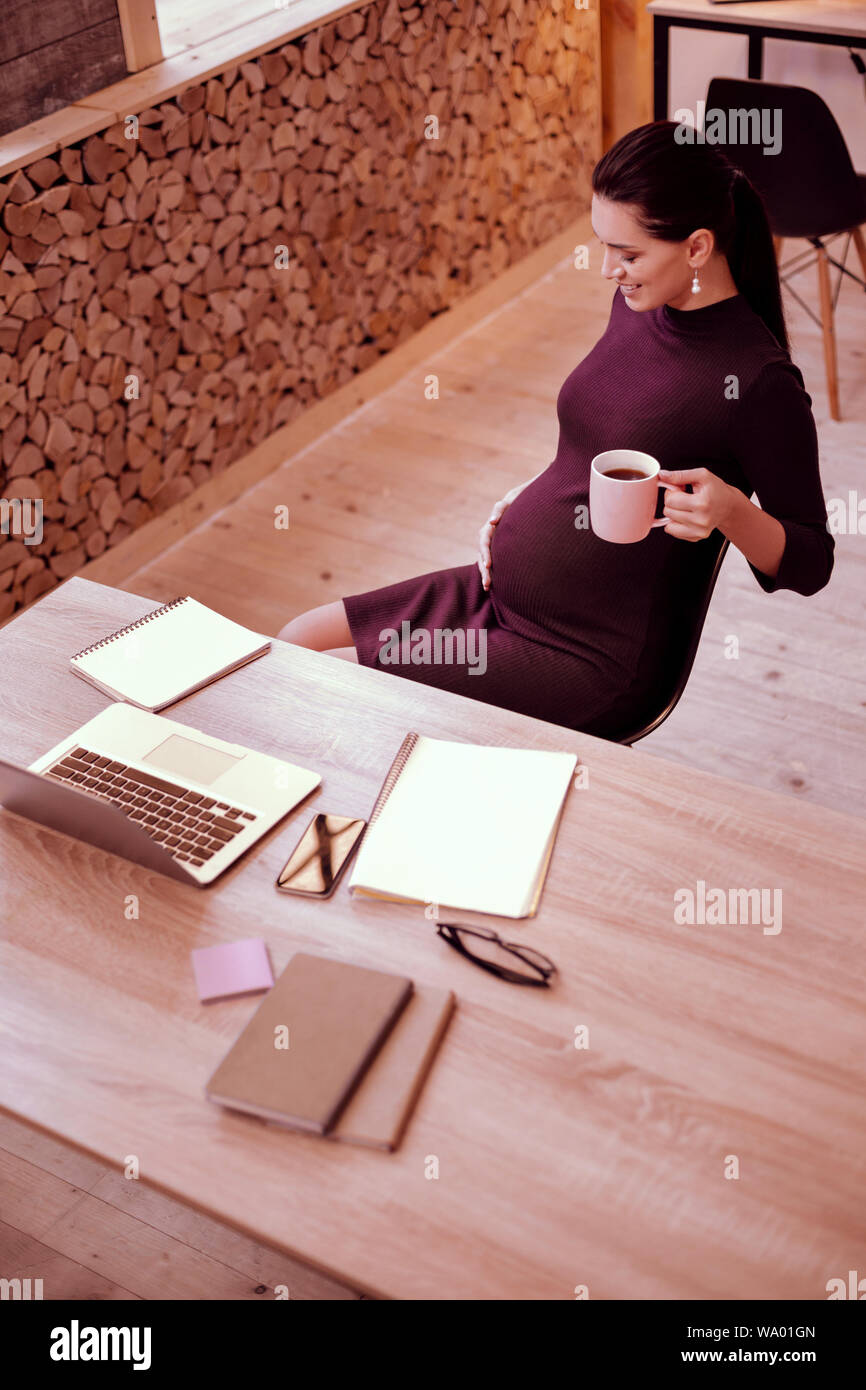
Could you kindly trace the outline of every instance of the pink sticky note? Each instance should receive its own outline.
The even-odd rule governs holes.
[[[246,939],[240,941],[191,951],[191,957],[200,999],[204,1001],[269,989],[274,982],[264,940],[258,939]]]

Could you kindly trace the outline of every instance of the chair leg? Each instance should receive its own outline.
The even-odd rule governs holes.
[[[829,265],[825,247],[817,246],[817,263],[823,335],[825,366],[831,419],[841,421],[838,384],[837,362]]]
[[[864,277],[866,279],[866,238],[864,238],[861,228],[858,226],[851,229],[851,234],[855,244],[859,258]]]

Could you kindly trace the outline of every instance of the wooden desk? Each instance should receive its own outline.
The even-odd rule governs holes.
[[[668,115],[669,41],[672,26],[748,35],[747,77],[759,79],[763,76],[763,46],[765,38],[769,38],[857,48],[866,48],[866,10],[860,0],[764,0],[749,0],[745,3],[712,4],[707,0],[654,0],[646,6],[653,18],[654,120],[665,120]]]
[[[312,806],[365,815],[404,732],[579,752],[590,785],[569,794],[540,914],[507,930],[554,956],[562,975],[555,991],[525,990],[487,976],[440,942],[419,908],[350,899],[345,884],[328,904],[279,897],[272,883],[311,808],[305,805],[209,890],[186,887],[1,812],[0,1106],[113,1164],[138,1154],[143,1179],[373,1294],[407,1298],[571,1298],[585,1284],[591,1298],[825,1299],[826,1280],[866,1266],[864,1202],[864,825],[858,820],[683,768],[650,756],[277,642],[270,655],[167,711],[169,717],[322,770],[324,783]],[[189,958],[191,948],[262,934],[278,973],[295,950],[315,951],[454,988],[460,1004],[399,1153],[388,1156],[276,1130],[206,1102],[203,1083],[257,1005],[255,999],[198,1004]],[[74,578],[7,626],[0,637],[3,749],[25,764],[105,706],[104,696],[68,672],[67,655],[155,606],[150,601]],[[770,936],[759,925],[679,926],[673,921],[674,892],[701,880],[712,886],[782,889],[782,931]],[[589,1027],[589,1050],[573,1046],[579,1025]],[[123,914],[130,893],[140,900],[138,921]],[[739,1180],[724,1178],[728,1155],[739,1159]],[[438,1180],[424,1177],[430,1155],[439,1159]]]

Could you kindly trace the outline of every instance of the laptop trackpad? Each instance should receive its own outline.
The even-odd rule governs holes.
[[[142,758],[143,762],[150,763],[179,776],[204,785],[209,785],[242,759],[225,752],[177,735],[171,735]]]

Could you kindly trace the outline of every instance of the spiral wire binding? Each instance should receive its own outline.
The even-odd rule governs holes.
[[[418,740],[418,735],[415,731],[406,735],[383,783],[370,816],[368,825],[372,825],[379,815],[387,799],[403,771],[410,756]]]
[[[144,616],[74,654],[70,660],[75,661],[126,635],[167,612],[173,609],[187,600],[188,596],[182,596],[174,599],[162,605]]]

